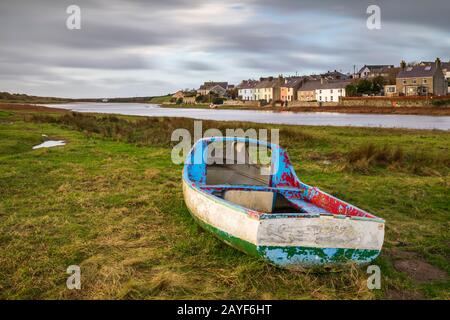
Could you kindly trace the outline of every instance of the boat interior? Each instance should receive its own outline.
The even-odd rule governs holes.
[[[297,178],[286,153],[269,150],[269,163],[260,161],[252,150],[248,142],[234,142],[231,154],[223,151],[215,152],[208,152],[207,161],[200,166],[202,173],[197,185],[202,190],[217,197],[245,208],[262,213],[272,214],[283,213],[332,215],[337,214],[342,215],[335,205],[324,205],[323,196],[320,200],[315,194],[321,192],[301,183]],[[351,205],[351,210],[343,214],[350,215],[365,216],[369,214]],[[278,168],[274,171],[272,152],[280,152],[279,156],[280,160]],[[323,193],[333,201],[338,201],[342,204],[347,205],[339,200]],[[291,177],[288,182],[286,176]]]

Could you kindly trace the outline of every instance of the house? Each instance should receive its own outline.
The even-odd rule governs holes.
[[[218,86],[222,88],[226,91],[228,88],[228,82],[214,82],[210,81],[208,82],[204,82],[204,84],[200,86],[200,87],[197,91],[198,94],[201,95],[208,95],[211,91],[213,88],[217,87]],[[216,88],[216,92],[218,89]]]
[[[274,101],[280,101],[280,85],[284,82],[284,78],[280,76],[279,78],[270,77],[266,78],[260,78],[259,82],[255,87],[255,100],[261,101],[262,99],[268,103]]]
[[[212,94],[216,95],[220,97],[225,97],[227,94],[227,89],[220,85],[215,85],[214,87],[210,88],[209,93]]]
[[[384,95],[388,97],[391,97],[399,95],[397,93],[396,85],[389,84],[384,86]]]
[[[345,80],[349,78],[347,75],[340,72],[336,70],[332,71],[328,71],[327,73],[321,74],[319,79],[322,78],[329,80]]]
[[[183,103],[186,104],[196,104],[196,97],[194,96],[186,96],[184,97],[183,98]]]
[[[385,67],[378,69],[374,69],[368,74],[367,78],[372,79],[377,77],[381,77],[384,78],[389,85],[394,85],[396,82],[396,78],[401,69],[400,67]]]
[[[305,102],[309,102],[316,101],[316,97],[315,90],[319,88],[321,84],[321,80],[309,80],[305,82],[304,82],[298,90],[297,93],[297,100]]]
[[[396,81],[397,93],[400,95],[412,96],[417,95],[446,95],[448,92],[448,83],[444,76],[440,61],[436,60],[436,62],[431,64],[421,64],[413,66],[404,67],[397,76]]]
[[[241,82],[242,83],[237,86],[238,92],[238,96],[240,100],[249,101],[251,101],[256,100],[255,93],[255,87],[258,83],[258,81],[249,79],[250,80],[245,80]]]
[[[329,81],[322,79],[319,86],[315,91],[316,101],[321,102],[339,102],[341,97],[346,97],[346,86],[351,84],[352,80],[337,80]]]
[[[185,96],[183,91],[181,90],[177,91],[174,95],[173,93],[172,98],[174,98],[178,100],[179,99],[183,99],[184,97]]]
[[[448,92],[450,95],[450,61],[448,62],[443,62],[441,63],[441,67],[448,84]],[[436,62],[421,62],[420,65],[431,65],[435,63]]]
[[[297,94],[298,90],[304,81],[304,77],[291,77],[285,79],[284,83],[280,85],[280,100],[284,102],[289,102],[297,100]]]
[[[378,70],[385,68],[394,68],[394,65],[364,65],[354,76],[354,78],[367,78],[369,75],[371,73]]]

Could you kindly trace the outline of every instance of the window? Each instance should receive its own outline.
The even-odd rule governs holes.
[[[322,96],[321,97],[320,95],[319,100],[322,101]]]
[[[331,96],[330,99],[330,101],[333,101],[333,96]]]
[[[322,90],[319,90],[320,95],[322,92]]]
[[[403,80],[403,84],[406,85],[407,84],[407,80]]]
[[[413,84],[416,84],[417,83],[417,79],[413,79]]]
[[[330,90],[331,94],[333,93],[333,89]]]
[[[423,84],[427,84],[427,79],[423,79],[422,82]]]

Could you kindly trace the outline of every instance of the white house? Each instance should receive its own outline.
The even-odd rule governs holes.
[[[346,92],[345,87],[352,82],[347,80],[333,81],[328,81],[322,80],[320,85],[315,91],[316,100],[319,102],[339,102],[340,98],[346,96]]]
[[[256,80],[245,80],[237,87],[238,89],[238,95],[239,99],[246,101],[251,101],[256,100],[255,87],[258,83]]]

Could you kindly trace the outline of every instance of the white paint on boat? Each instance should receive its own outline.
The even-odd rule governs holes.
[[[190,186],[183,179],[183,191],[186,205],[192,214],[205,223],[231,235],[256,245],[258,227],[260,222],[257,220],[252,218],[245,213],[214,200],[197,189]]]
[[[289,246],[302,247],[356,249],[381,250],[384,238],[384,223],[376,221],[361,220],[322,215],[318,217],[308,218],[282,218],[266,219],[262,220],[259,228],[257,241],[258,245],[267,246]]]
[[[227,205],[220,199],[212,199],[213,196],[206,195],[198,189],[190,186],[183,179],[183,187],[185,202],[192,214],[205,223],[238,238],[259,246],[331,248],[381,250],[384,239],[384,223],[377,220],[364,220],[338,216],[297,217],[265,219],[261,220],[252,217],[236,208]]]
[[[32,147],[33,151],[35,149],[45,148],[49,148],[59,146],[63,146],[67,143],[63,140],[49,140],[37,145]]]

